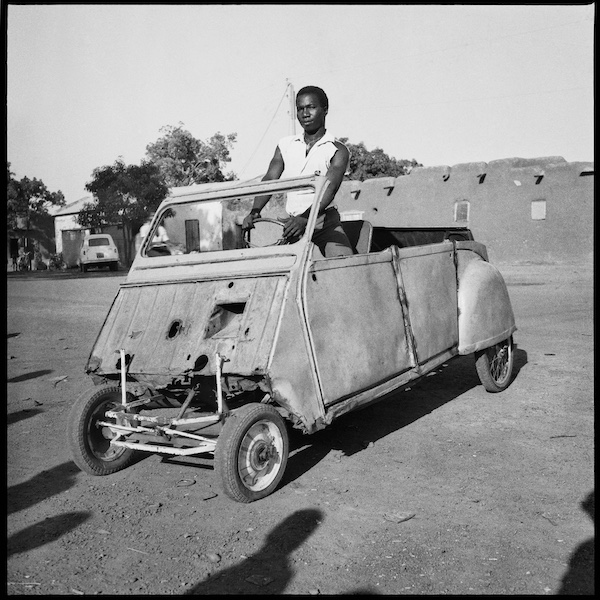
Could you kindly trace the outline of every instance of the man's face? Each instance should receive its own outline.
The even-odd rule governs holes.
[[[325,118],[327,114],[327,109],[323,108],[320,103],[319,98],[314,94],[309,93],[296,97],[297,118],[304,130],[308,133],[315,132],[325,124]]]

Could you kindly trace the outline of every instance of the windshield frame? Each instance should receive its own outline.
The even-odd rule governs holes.
[[[227,182],[172,188],[169,197],[162,202],[152,220],[150,228],[139,249],[133,266],[149,268],[153,266],[166,266],[166,264],[177,264],[225,262],[270,256],[299,256],[305,251],[311,239],[323,190],[328,183],[324,176],[308,176],[256,182]],[[273,194],[312,188],[314,192],[313,202],[305,233],[297,242],[290,244],[199,252],[158,256],[148,256],[147,252],[167,211],[183,205],[220,202],[239,198]]]

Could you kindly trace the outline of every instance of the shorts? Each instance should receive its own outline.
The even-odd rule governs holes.
[[[353,255],[354,252],[350,242],[342,226],[339,211],[334,207],[330,207],[321,215],[317,219],[312,239],[313,243],[318,246],[321,253],[327,258],[341,256]]]

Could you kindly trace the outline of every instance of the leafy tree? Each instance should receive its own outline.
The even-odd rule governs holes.
[[[31,179],[24,177],[20,180],[15,179],[14,174],[10,169],[10,163],[7,163],[7,232],[11,232],[27,239],[37,239],[41,235],[37,226],[42,226],[43,221],[49,218],[48,209],[52,206],[65,206],[64,196],[61,191],[55,192],[50,192],[42,181],[35,178]]]
[[[116,224],[122,225],[125,245],[125,262],[130,265],[133,234],[158,207],[161,202],[168,194],[168,188],[158,167],[153,163],[142,161],[141,165],[126,165],[120,157],[111,165],[94,169],[92,181],[86,183],[86,190],[93,194],[95,200],[84,205],[78,216],[78,223],[85,227],[93,229]]]
[[[149,144],[146,148],[147,159],[158,166],[168,186],[173,187],[185,186],[197,183],[217,182],[233,180],[235,176],[231,173],[223,174],[226,163],[231,161],[230,152],[236,140],[237,134],[233,133],[225,136],[218,132],[205,142],[193,137],[191,133],[183,128],[183,122],[176,126],[165,126],[159,131],[164,134],[156,142]]]
[[[350,161],[348,179],[364,181],[366,179],[388,176],[395,177],[408,174],[414,166],[423,166],[414,159],[410,160],[398,160],[389,156],[379,147],[369,152],[363,142],[356,144],[349,143],[347,138],[340,138],[340,141],[346,145],[350,152]]]

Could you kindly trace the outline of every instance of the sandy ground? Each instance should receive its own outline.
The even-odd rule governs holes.
[[[224,496],[210,459],[166,459],[150,454],[124,471],[105,477],[89,477],[73,464],[65,442],[66,417],[74,399],[91,384],[83,372],[84,364],[124,273],[7,273],[7,488],[7,591],[8,595],[67,594],[512,594],[594,594],[594,550],[593,273],[591,265],[502,265],[517,321],[515,380],[503,394],[488,394],[479,383],[471,356],[454,359],[410,389],[396,393],[369,408],[347,415],[314,436],[291,433],[292,452],[281,487],[266,499],[245,506]]]

